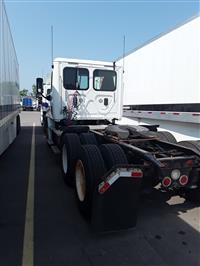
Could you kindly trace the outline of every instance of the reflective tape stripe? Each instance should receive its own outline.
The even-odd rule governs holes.
[[[141,178],[143,177],[143,173],[141,169],[137,168],[131,168],[127,170],[127,168],[118,168],[118,169],[110,174],[104,181],[99,184],[98,189],[99,193],[102,194],[114,183],[120,178],[127,177],[132,177],[133,179],[137,178]],[[137,176],[138,175],[133,175],[134,172],[139,172],[141,173]]]

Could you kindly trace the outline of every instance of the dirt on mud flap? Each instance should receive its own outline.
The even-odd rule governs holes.
[[[92,219],[91,221],[94,231],[99,233],[123,230],[135,227],[136,225],[137,219],[138,203],[140,194],[140,190],[143,176],[143,170],[141,166],[128,165],[125,166],[121,165],[111,169],[98,185],[94,192],[93,199]]]

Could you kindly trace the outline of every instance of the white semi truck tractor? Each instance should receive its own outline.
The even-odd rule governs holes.
[[[55,58],[52,69],[50,89],[45,97],[49,102],[49,108],[45,112],[45,123],[43,123],[46,128],[48,143],[53,147],[57,147],[61,154],[61,165],[65,182],[75,188],[79,209],[84,216],[90,219],[93,228],[97,231],[110,231],[130,228],[136,226],[138,203],[140,198],[147,190],[151,191],[155,186],[170,196],[179,195],[195,202],[200,202],[200,151],[178,145],[174,137],[168,132],[163,135],[157,130],[157,125],[142,126],[118,125],[117,121],[122,118],[122,69],[114,62],[108,62]],[[43,95],[43,78],[37,78],[37,95]]]
[[[0,1],[0,15],[1,19],[0,24],[0,82],[0,156],[14,140],[19,133],[20,129],[20,118],[19,114],[20,110],[19,85],[19,67],[16,53],[10,29],[8,18],[6,12],[4,1]]]

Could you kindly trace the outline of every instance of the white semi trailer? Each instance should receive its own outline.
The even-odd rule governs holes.
[[[19,112],[20,108],[19,89],[18,64],[17,58],[13,41],[9,25],[8,17],[7,16],[4,2],[0,0],[0,155],[4,152],[7,147],[11,144],[19,132],[20,128],[20,119]]]
[[[43,78],[37,78],[37,96],[44,96],[49,102],[49,108],[43,112],[43,122],[48,142],[53,148],[61,153],[61,166],[65,182],[75,188],[79,209],[91,222],[95,230],[102,231],[125,229],[135,226],[137,214],[138,200],[143,193],[151,192],[155,186],[160,187],[160,191],[165,191],[165,195],[179,195],[196,202],[200,202],[200,151],[199,142],[194,142],[195,149],[180,146],[172,135],[168,132],[157,132],[157,126],[145,126],[117,125],[116,121],[122,117],[122,68],[114,62],[109,62],[56,58],[53,63],[51,78],[50,89],[44,91]]]
[[[196,140],[200,139],[200,17],[197,16],[178,27],[150,41],[141,47],[138,48],[116,61],[117,64],[124,65],[124,93],[123,98],[124,110],[123,117],[130,118],[132,123],[139,124],[159,124],[161,129],[170,131],[179,140]]]

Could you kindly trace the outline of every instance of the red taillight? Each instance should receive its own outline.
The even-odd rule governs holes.
[[[188,176],[186,175],[182,175],[179,180],[179,183],[183,186],[187,184],[189,179],[188,180]]]
[[[170,177],[165,177],[162,181],[162,185],[165,187],[169,187],[171,185],[172,181]]]
[[[107,182],[104,182],[100,188],[99,189],[99,193],[102,194],[107,191],[107,190],[110,186],[111,185]]]
[[[133,169],[132,173],[131,171],[131,176],[137,178],[142,178],[143,177],[143,173],[141,169]]]

